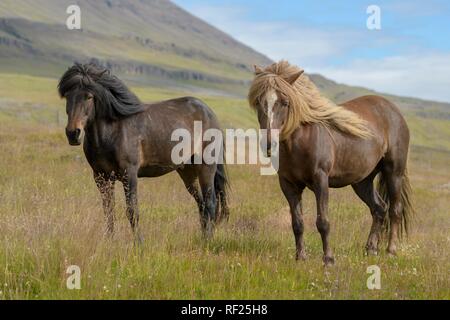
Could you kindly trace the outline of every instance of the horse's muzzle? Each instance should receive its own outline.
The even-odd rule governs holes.
[[[267,148],[263,148],[263,152],[264,156],[270,158],[274,152],[271,150],[275,150],[275,154],[279,152],[277,152],[278,147],[278,143],[274,141],[273,140]]]
[[[69,144],[73,146],[77,146],[81,144],[83,136],[83,131],[80,129],[78,128],[74,130],[70,130],[66,129],[66,134]]]

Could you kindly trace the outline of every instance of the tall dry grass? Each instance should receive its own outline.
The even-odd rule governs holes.
[[[410,172],[418,215],[414,224],[411,237],[401,245],[398,258],[363,256],[364,246],[369,231],[371,219],[368,210],[349,188],[332,191],[330,204],[331,240],[337,263],[333,268],[322,268],[320,237],[315,227],[315,204],[311,192],[305,192],[306,241],[308,261],[294,262],[294,243],[287,204],[279,189],[276,177],[260,176],[258,167],[249,166],[229,166],[232,183],[230,222],[218,228],[214,239],[206,244],[201,240],[197,208],[175,173],[155,179],[142,179],[139,183],[141,226],[145,241],[139,251],[133,246],[131,232],[125,216],[121,184],[116,185],[117,230],[113,241],[102,237],[105,227],[100,199],[87,164],[80,148],[69,147],[60,128],[1,123],[0,135],[0,299],[114,299],[171,299],[263,298],[272,299],[407,299],[450,299],[449,266],[449,188],[448,154],[433,152],[425,154],[412,150]],[[374,263],[382,269],[382,290],[368,290],[366,268]],[[65,269],[70,265],[78,265],[81,269],[81,290],[67,290]]]

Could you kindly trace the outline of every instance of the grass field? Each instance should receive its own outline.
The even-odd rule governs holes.
[[[367,257],[363,255],[371,220],[368,210],[349,188],[332,190],[330,203],[331,239],[337,263],[331,268],[323,269],[320,237],[315,227],[315,205],[311,192],[305,192],[305,240],[309,259],[304,262],[294,262],[294,243],[287,204],[282,195],[275,176],[260,176],[258,166],[229,166],[232,189],[230,203],[231,211],[230,222],[219,227],[211,243],[204,243],[201,238],[196,206],[175,173],[160,178],[139,180],[139,194],[142,232],[146,240],[140,250],[134,248],[130,229],[125,215],[121,184],[117,185],[116,194],[117,231],[113,241],[103,237],[104,223],[100,200],[88,165],[80,148],[69,147],[62,131],[65,120],[62,101],[56,96],[55,80],[0,74],[0,299],[217,299],[221,298],[302,299],[450,299],[449,229],[450,180],[447,132],[433,128],[434,140],[428,140],[428,132],[419,118],[407,115],[413,131],[413,145],[410,157],[410,172],[417,214],[411,236],[401,244],[398,257],[390,258],[383,253],[377,257]],[[244,101],[204,96],[205,101],[212,106],[225,126],[246,127],[255,126],[255,118]],[[142,100],[157,100],[183,94],[147,88],[134,88]],[[66,289],[66,270],[71,264],[81,267],[81,290]],[[366,268],[377,264],[381,270],[381,290],[368,290]]]

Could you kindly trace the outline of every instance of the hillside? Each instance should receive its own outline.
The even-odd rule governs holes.
[[[48,0],[26,1],[1,0],[0,5],[0,72],[16,72],[54,77],[59,75],[74,61],[85,61],[94,57],[128,79],[137,82],[165,87],[177,87],[189,89],[203,87],[215,90],[243,94],[242,84],[251,77],[251,68],[253,63],[264,64],[270,63],[269,59],[176,6],[169,1],[151,0],[140,1],[126,0],[85,0],[77,2],[81,9],[81,30],[68,30],[65,25],[67,17],[66,9],[73,1]]]

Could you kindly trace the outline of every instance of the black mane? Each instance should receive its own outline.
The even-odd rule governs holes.
[[[68,92],[76,90],[86,90],[94,95],[96,106],[96,116],[112,119],[117,119],[135,114],[143,111],[144,107],[140,100],[130,91],[124,83],[115,76],[111,74],[109,70],[93,63],[83,64],[76,63],[67,70],[61,78],[58,87],[58,92],[61,97],[65,97]]]

